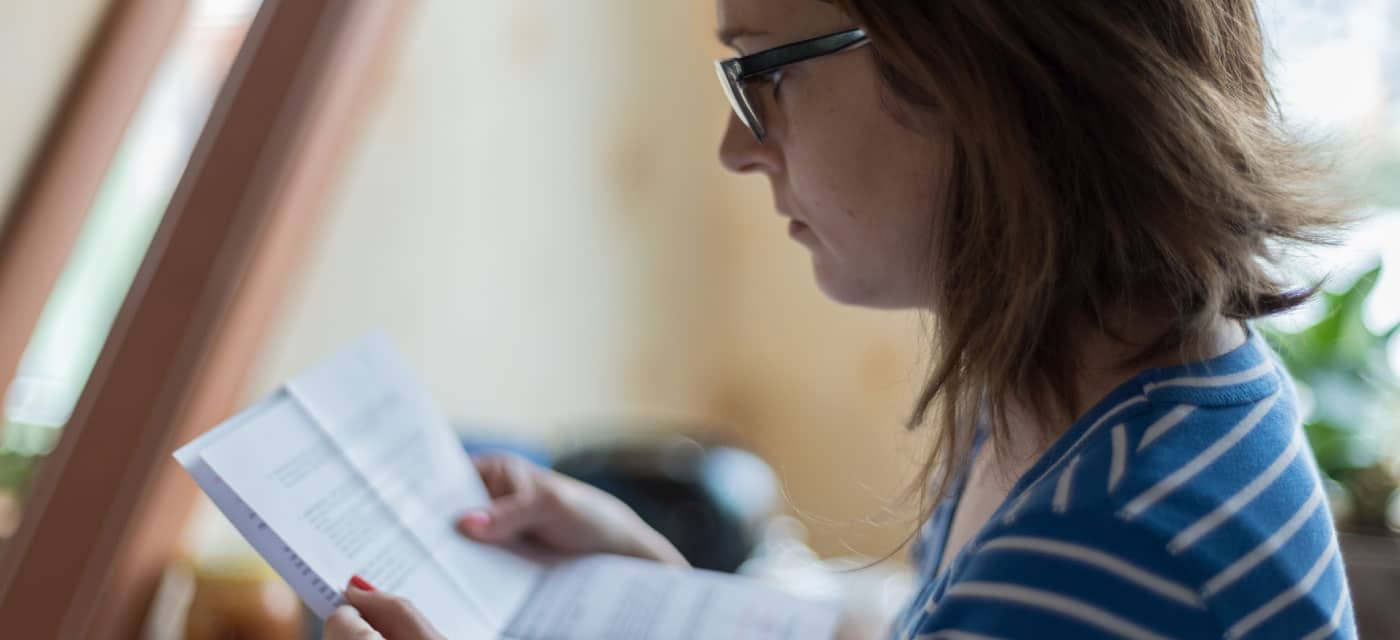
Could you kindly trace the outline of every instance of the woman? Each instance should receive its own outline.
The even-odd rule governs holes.
[[[1309,294],[1286,289],[1275,276],[1280,243],[1317,241],[1337,219],[1338,206],[1318,196],[1315,167],[1280,133],[1253,0],[1088,0],[1057,2],[1006,0],[717,0],[722,39],[742,56],[718,67],[734,109],[720,154],[727,169],[767,176],[792,237],[810,250],[818,286],[833,300],[870,307],[926,309],[934,321],[932,371],[909,424],[927,426],[936,444],[919,481],[930,515],[915,552],[923,584],[891,631],[895,637],[1303,637],[1355,637],[1343,568],[1315,466],[1302,438],[1293,385],[1246,321],[1295,307]],[[682,563],[675,550],[612,498],[514,459],[479,462],[497,503],[459,523],[464,535],[491,543],[526,536],[569,551],[611,552]],[[390,640],[433,637],[403,602],[351,587],[347,600]],[[329,621],[327,638],[374,632],[347,607]]]

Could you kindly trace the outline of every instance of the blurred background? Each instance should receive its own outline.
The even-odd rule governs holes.
[[[800,589],[866,593],[873,609],[893,606],[908,580],[897,559],[870,573],[831,579],[803,570],[817,560],[843,567],[881,558],[898,548],[915,525],[913,506],[899,499],[922,453],[922,438],[900,428],[922,379],[920,323],[915,315],[844,308],[824,299],[812,282],[806,251],[787,239],[763,179],[724,175],[715,157],[728,109],[709,63],[728,54],[714,40],[713,7],[706,1],[416,0],[407,6],[359,99],[362,114],[346,132],[316,210],[307,241],[298,244],[239,384],[230,410],[264,396],[286,378],[369,330],[386,330],[472,448],[510,448],[632,492],[630,499],[681,535],[734,514],[735,551],[720,562]],[[1280,96],[1292,127],[1325,143],[1351,188],[1361,193],[1361,221],[1342,245],[1311,256],[1299,282],[1327,275],[1326,291],[1312,306],[1266,325],[1304,392],[1310,441],[1325,473],[1339,526],[1355,534],[1348,561],[1378,568],[1370,593],[1393,594],[1400,568],[1394,537],[1400,530],[1400,399],[1394,373],[1400,363],[1400,173],[1400,9],[1390,0],[1262,0]],[[182,6],[81,220],[7,384],[0,444],[0,542],[19,528],[36,471],[60,442],[183,176],[262,2],[258,0],[187,0]],[[94,42],[116,23],[110,0],[23,0],[0,7],[0,123],[0,203],[19,202],[74,86]],[[262,580],[265,574],[212,507],[200,506],[183,523],[181,562],[198,579]],[[674,471],[655,461],[680,448],[688,499],[722,514],[677,519],[648,482]],[[188,579],[182,601],[167,574],[153,600],[190,603]],[[735,495],[759,497],[737,508],[724,500]],[[180,638],[147,622],[143,634]]]

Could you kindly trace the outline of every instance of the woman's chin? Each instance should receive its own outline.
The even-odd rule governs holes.
[[[884,310],[902,310],[922,308],[926,306],[890,290],[872,285],[872,283],[850,278],[840,278],[838,273],[823,268],[822,263],[814,258],[814,266],[815,276],[818,287],[827,298],[842,305]]]
[[[867,286],[859,286],[848,279],[841,278],[839,273],[835,273],[825,268],[818,257],[814,256],[813,262],[815,277],[818,287],[825,296],[831,300],[842,305],[866,307],[884,307],[878,303],[878,295]]]

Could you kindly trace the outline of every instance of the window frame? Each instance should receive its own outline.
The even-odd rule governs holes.
[[[385,61],[412,2],[367,0],[263,0],[83,393],[53,452],[45,459],[35,479],[18,531],[0,555],[0,618],[16,637],[136,638],[162,569],[177,556],[184,528],[198,491],[169,456],[175,446],[232,413],[274,313],[316,227],[322,200],[384,74]],[[132,22],[151,18],[147,12],[185,5],[181,0],[134,0],[115,5],[112,29],[88,57],[95,69],[116,63],[109,48],[143,45],[119,27],[141,32]],[[61,168],[40,163],[34,172],[41,184],[66,185]],[[0,263],[0,275],[23,280],[18,257]],[[20,350],[0,350],[0,375],[16,366]],[[160,56],[153,55],[132,102],[138,101]],[[35,208],[20,209],[18,220],[37,224]],[[9,236],[9,245],[29,249],[30,236]],[[77,94],[87,98],[86,76],[79,76]],[[0,287],[0,302],[8,306],[10,292]],[[173,25],[180,15],[160,15]],[[87,109],[111,108],[85,101]],[[83,149],[82,135],[69,144]],[[49,291],[35,282],[26,289]]]

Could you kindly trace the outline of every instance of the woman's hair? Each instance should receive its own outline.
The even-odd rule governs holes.
[[[1075,360],[1088,324],[1117,337],[1132,318],[1167,319],[1166,331],[1122,366],[1139,365],[1198,340],[1221,317],[1249,320],[1291,308],[1305,301],[1312,291],[1289,290],[1278,274],[1281,246],[1326,241],[1341,218],[1342,202],[1329,199],[1322,167],[1284,131],[1264,65],[1265,50],[1254,0],[929,0],[833,0],[869,33],[894,110],[935,109],[951,133],[952,162],[944,201],[932,219],[930,272],[935,324],[930,374],[910,420],[911,429],[932,419],[937,437],[916,486],[926,509],[945,494],[958,462],[967,458],[977,422],[987,420],[995,447],[1006,445],[1008,406],[1028,406],[1041,423],[1058,424],[1084,410],[1074,385],[1083,364]],[[1047,427],[1046,440],[1060,433]]]

